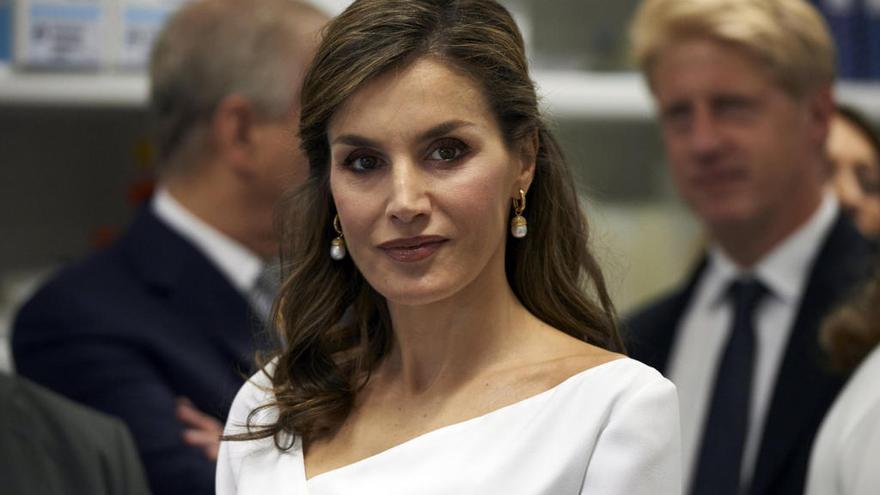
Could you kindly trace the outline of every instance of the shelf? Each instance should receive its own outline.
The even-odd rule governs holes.
[[[634,73],[595,73],[575,71],[536,71],[533,77],[537,83],[543,109],[553,118],[566,119],[618,119],[643,120],[654,116],[653,102],[650,95],[640,76]]]
[[[534,75],[541,97],[541,105],[551,118],[564,119],[618,120],[648,120],[654,117],[653,101],[640,75],[633,73],[594,73],[578,71],[537,71]],[[0,72],[0,106],[18,105],[68,107],[103,107],[140,108],[146,105],[148,93],[148,83],[142,74],[64,74],[20,73],[3,68]],[[857,108],[874,120],[880,122],[880,83],[842,82],[835,88],[839,100]]]
[[[6,69],[0,71],[0,105],[62,106],[79,107],[103,106],[136,108],[146,105],[148,86],[143,74],[68,74],[22,73]],[[639,78],[633,74],[598,74],[564,71],[546,71],[535,74],[542,97],[542,106],[556,118],[630,118],[643,119],[652,116],[650,99]]]
[[[544,108],[552,117],[564,119],[645,120],[653,118],[655,114],[654,103],[646,85],[639,74],[626,72],[618,73],[595,73],[571,71],[540,71],[535,74]],[[835,93],[838,101],[852,106],[876,122],[880,122],[880,83],[843,81],[835,85]]]
[[[145,76],[138,74],[63,74],[21,73],[5,70],[0,72],[0,105],[21,105],[47,107],[103,107],[140,108],[147,104],[148,86]]]

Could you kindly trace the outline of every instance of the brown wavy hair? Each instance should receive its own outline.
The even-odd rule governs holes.
[[[841,371],[850,371],[856,368],[880,342],[880,270],[875,270],[875,274],[854,298],[828,316],[823,324],[820,335],[820,339],[833,367]]]
[[[328,122],[343,103],[365,84],[394,68],[401,68],[424,56],[434,57],[470,76],[480,87],[511,150],[538,136],[536,167],[525,214],[529,227],[529,237],[506,242],[505,275],[517,298],[531,312],[546,323],[584,341],[612,351],[623,352],[623,345],[617,330],[615,312],[597,262],[588,249],[588,225],[578,201],[574,179],[557,142],[540,116],[534,83],[530,80],[521,34],[507,10],[493,0],[358,0],[327,26],[321,46],[303,83],[300,136],[311,167],[307,183],[291,197],[282,221],[282,261],[289,270],[275,308],[275,321],[286,343],[270,376],[275,400],[264,407],[277,408],[277,419],[269,424],[256,424],[256,409],[248,418],[248,432],[234,439],[255,439],[273,436],[279,448],[288,448],[293,444],[281,441],[282,434],[299,435],[306,441],[332,435],[350,414],[357,394],[389,350],[392,339],[392,327],[385,299],[369,285],[349,258],[334,262],[328,254],[331,241],[336,235],[331,225],[335,210],[329,184]]]

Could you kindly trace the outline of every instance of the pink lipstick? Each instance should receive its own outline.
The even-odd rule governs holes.
[[[388,256],[396,261],[408,263],[420,261],[429,257],[437,251],[448,239],[438,236],[418,236],[416,237],[395,239],[381,244],[378,247],[384,251]]]

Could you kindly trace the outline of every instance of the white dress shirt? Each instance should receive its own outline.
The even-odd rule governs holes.
[[[743,457],[741,480],[745,483],[751,480],[767,413],[777,376],[812,265],[837,216],[839,206],[834,196],[826,193],[819,207],[807,222],[747,271],[740,268],[717,246],[710,247],[708,264],[695,288],[694,295],[681,321],[671,356],[668,375],[678,388],[682,425],[682,455],[683,479],[688,486],[692,480],[701,445],[701,438],[711,399],[716,374],[732,323],[732,307],[725,293],[736,278],[751,276],[763,283],[769,292],[755,312],[756,345],[749,426]]]
[[[239,243],[198,218],[172,197],[166,189],[160,188],[155,195],[151,204],[152,211],[173,230],[190,242],[211,261],[232,284],[239,291],[249,300],[251,292],[264,266],[264,262],[255,254]]]

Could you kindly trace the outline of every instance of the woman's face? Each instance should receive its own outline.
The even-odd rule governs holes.
[[[350,256],[369,283],[391,303],[406,305],[426,304],[449,298],[479,279],[493,284],[504,284],[504,252],[511,201],[521,188],[527,190],[534,164],[524,153],[508,149],[492,113],[476,82],[436,60],[427,56],[403,68],[391,71],[364,85],[347,100],[332,118],[327,131],[331,150],[330,185]]]
[[[858,227],[866,236],[880,236],[880,159],[870,143],[859,130],[843,117],[837,116],[832,122],[826,146],[828,155],[833,165],[832,183],[843,207],[850,211]]]

